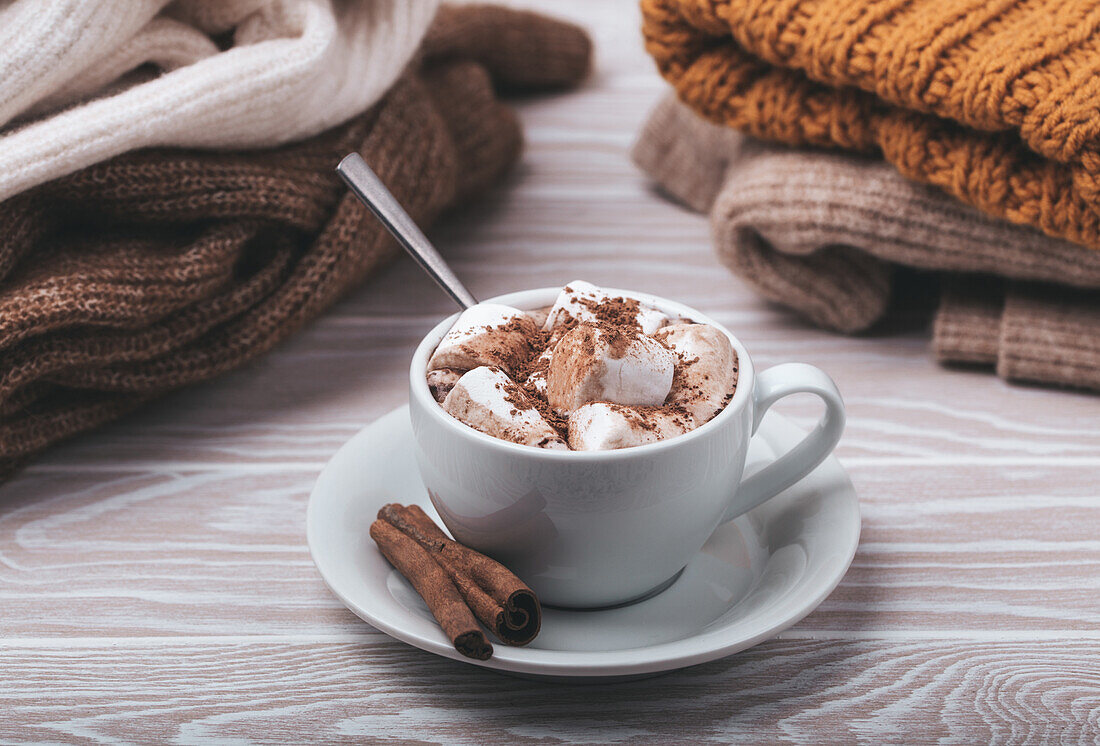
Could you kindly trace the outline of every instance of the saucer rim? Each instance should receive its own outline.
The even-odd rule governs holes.
[[[407,403],[390,411],[363,427],[338,449],[320,473],[311,491],[307,511],[307,542],[310,555],[325,585],[341,603],[358,617],[387,635],[418,648],[453,660],[503,672],[536,676],[577,678],[581,679],[655,674],[719,659],[752,647],[781,633],[806,617],[832,593],[846,574],[858,548],[862,525],[858,496],[849,476],[833,454],[806,479],[827,466],[838,469],[845,479],[845,492],[850,494],[852,524],[847,527],[848,543],[832,576],[820,583],[815,594],[778,619],[749,634],[740,634],[722,644],[708,644],[727,637],[738,622],[673,640],[644,646],[606,651],[564,651],[494,645],[494,656],[485,662],[467,658],[458,653],[437,627],[433,627],[434,636],[423,635],[408,627],[401,627],[348,598],[330,583],[330,574],[326,574],[327,558],[319,549],[323,544],[317,534],[322,498],[317,497],[333,471],[344,468],[343,462],[354,450],[357,441],[375,428],[389,426],[391,420],[408,422],[408,408]],[[778,412],[768,412],[759,432],[770,442],[769,435],[795,441],[805,432]],[[419,622],[425,621],[394,603],[397,608]],[[682,648],[693,643],[699,649],[686,653]],[[805,480],[788,489],[798,489]],[[775,430],[786,431],[776,436]]]

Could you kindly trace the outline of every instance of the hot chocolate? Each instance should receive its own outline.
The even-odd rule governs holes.
[[[737,357],[726,334],[713,326],[674,318],[636,299],[616,295],[580,280],[564,287],[552,307],[528,312],[497,304],[480,304],[464,311],[433,353],[425,376],[433,394],[448,413],[473,428],[500,439],[535,447],[563,450],[606,450],[647,444],[688,432],[713,418],[732,398],[737,382]]]

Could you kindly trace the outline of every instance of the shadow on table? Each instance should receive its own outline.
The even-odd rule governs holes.
[[[816,720],[805,713],[839,696],[838,691],[852,692],[853,658],[868,653],[866,641],[776,639],[728,658],[645,679],[617,683],[571,684],[522,679],[413,651],[400,655],[401,670],[377,671],[378,658],[372,659],[372,689],[381,685],[403,702],[402,713],[394,713],[395,727],[420,708],[430,708],[434,725],[463,723],[485,737],[485,741],[540,739],[569,742],[652,741],[686,742],[750,732],[760,736],[780,725],[787,735],[813,737]],[[372,711],[371,733],[384,732],[386,712]]]
[[[747,737],[769,744],[783,738],[818,742],[823,738],[842,741],[859,735],[857,720],[883,704],[883,695],[892,703],[905,696],[905,686],[898,690],[898,672],[877,676],[879,666],[903,665],[895,643],[873,638],[884,622],[874,614],[874,567],[860,566],[858,553],[850,572],[859,573],[858,588],[841,583],[816,611],[781,637],[719,660],[642,679],[577,683],[521,678],[438,657],[389,641],[371,649],[369,661],[371,688],[382,686],[413,708],[429,708],[439,723],[469,723],[485,736],[485,742],[509,741],[594,742],[697,742]],[[903,722],[918,714],[908,710],[894,714]],[[865,526],[865,540],[874,540],[874,527]],[[389,661],[379,660],[379,648],[384,648]],[[824,630],[822,639],[813,638],[813,630]],[[828,630],[844,629],[842,636],[828,634]],[[823,734],[823,723],[832,723]]]

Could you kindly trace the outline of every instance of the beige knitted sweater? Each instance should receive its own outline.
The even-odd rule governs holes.
[[[0,9],[0,200],[122,153],[144,147],[169,145],[208,148],[269,146],[308,137],[351,118],[377,101],[409,62],[436,11],[436,0],[97,0],[18,0]]]

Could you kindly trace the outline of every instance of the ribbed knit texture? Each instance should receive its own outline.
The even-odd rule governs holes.
[[[635,161],[669,193],[701,212],[709,212],[718,258],[766,297],[786,305],[823,327],[849,333],[862,331],[883,320],[891,310],[932,308],[930,301],[912,294],[941,284],[939,309],[935,311],[933,350],[940,361],[992,365],[1005,378],[1100,389],[1100,253],[982,214],[935,189],[906,180],[881,159],[821,149],[787,147],[756,140],[703,120],[671,96],[660,104],[645,125],[633,152]],[[904,283],[906,271],[936,272],[936,283]]]
[[[154,146],[217,148],[268,147],[314,135],[365,111],[392,85],[412,57],[436,10],[437,0],[190,0],[169,4],[169,0],[17,0],[0,10],[0,125],[8,125],[0,136],[0,201],[42,183],[129,151]]]
[[[369,111],[310,140],[276,149],[238,152],[150,150],[124,155],[38,187],[0,205],[0,475],[56,440],[112,419],[167,390],[210,378],[258,357],[312,319],[397,251],[388,233],[343,187],[332,169],[346,153],[357,149],[419,223],[428,226],[440,212],[481,192],[500,177],[519,155],[522,135],[514,113],[496,97],[494,80],[527,92],[573,85],[588,71],[591,44],[581,29],[530,13],[478,6],[444,9],[425,40],[419,62]],[[539,49],[543,64],[531,65],[531,49]]]
[[[683,101],[711,120],[765,138],[798,145],[826,145],[867,152],[878,150],[907,177],[934,185],[991,214],[1038,227],[1049,234],[1100,249],[1100,7],[1093,1],[1075,0],[642,0],[646,47]]]

